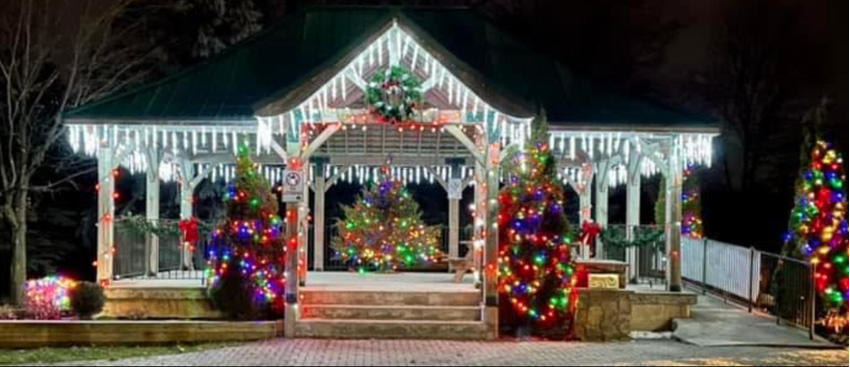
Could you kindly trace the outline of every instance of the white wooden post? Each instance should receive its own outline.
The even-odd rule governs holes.
[[[193,181],[196,175],[194,165],[185,159],[180,159],[179,166],[181,171],[180,194],[180,221],[190,220],[193,215],[193,200],[194,188]],[[182,264],[183,270],[194,270],[193,255],[193,249],[185,242],[181,244],[182,250]]]
[[[681,136],[675,135],[672,139],[667,159],[669,164],[666,191],[667,195],[666,206],[666,213],[667,223],[665,224],[667,235],[667,251],[668,263],[667,270],[668,290],[671,292],[682,292],[681,257],[682,221],[682,205],[683,167],[681,163]]]
[[[593,212],[592,193],[592,183],[594,176],[593,166],[589,164],[585,164],[582,168],[582,181],[575,183],[573,187],[579,196],[580,204],[580,221],[579,226],[591,221]],[[583,259],[588,259],[590,256],[589,246],[581,245],[579,251],[579,257]],[[578,239],[575,239],[578,243]]]
[[[327,184],[324,176],[325,166],[324,162],[317,162],[315,167],[314,200],[314,241],[313,245],[314,251],[314,262],[313,267],[314,271],[324,271],[325,243],[325,203]]]
[[[469,250],[474,252],[473,260],[474,270],[474,282],[476,287],[480,287],[482,282],[481,276],[482,274],[481,270],[483,266],[483,250],[486,232],[487,210],[486,202],[487,200],[487,172],[486,167],[482,164],[476,162],[475,167],[476,182],[474,195],[475,209],[473,247]]]
[[[309,238],[309,222],[310,208],[309,204],[310,192],[310,187],[306,182],[303,186],[303,199],[298,205],[298,248],[299,270],[299,285],[302,287],[306,285],[307,277],[308,255],[307,249]],[[309,175],[309,165],[305,164],[301,174],[307,182]]]
[[[626,219],[627,231],[627,239],[633,242],[636,238],[636,232],[641,222],[641,186],[640,157],[632,157],[631,161],[628,168],[627,199],[627,215]],[[632,281],[637,281],[639,276],[638,248],[634,247],[629,247],[627,253],[627,258],[629,265],[629,276]]]
[[[98,200],[98,220],[97,257],[97,279],[100,284],[108,284],[113,278],[114,227],[114,178],[113,171],[115,167],[113,160],[113,156],[114,150],[107,144],[102,145],[98,152],[98,175],[99,179]]]
[[[449,228],[448,234],[449,238],[449,258],[456,259],[460,257],[459,245],[460,243],[460,233],[459,229],[460,225],[460,198],[451,198],[450,187],[452,185],[447,185],[446,190],[449,195],[449,216],[448,220]],[[456,180],[461,180],[462,166],[458,162],[452,161],[450,162],[451,172],[451,179]]]
[[[609,214],[609,187],[608,176],[610,167],[608,161],[603,161],[598,163],[596,185],[596,223],[604,230],[608,228]],[[605,257],[603,244],[601,240],[597,238],[596,249],[596,258],[600,259]]]
[[[160,200],[159,157],[158,150],[154,147],[149,147],[146,152],[148,164],[146,175],[146,219],[151,223],[158,225],[160,217]],[[146,252],[147,272],[149,276],[156,277],[159,271],[159,238],[154,234],[150,233],[146,235]]]

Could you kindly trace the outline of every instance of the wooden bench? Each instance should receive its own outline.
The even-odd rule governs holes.
[[[454,271],[455,273],[454,280],[453,278],[454,283],[461,283],[466,273],[474,268],[474,251],[471,247],[469,242],[464,242],[463,244],[468,250],[466,256],[462,258],[448,258],[449,268],[450,272]]]

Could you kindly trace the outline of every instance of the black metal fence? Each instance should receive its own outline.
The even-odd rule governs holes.
[[[667,237],[663,236],[657,239],[657,243],[646,243],[639,246],[625,246],[621,243],[617,244],[606,243],[602,241],[602,258],[606,260],[611,260],[631,263],[629,258],[632,251],[636,257],[637,271],[632,271],[632,282],[651,284],[666,284],[666,274],[667,258],[663,250],[666,239]],[[631,231],[637,236],[642,235],[650,231],[655,231],[659,229],[657,226],[641,226],[609,225],[608,230],[616,231],[625,235]]]
[[[158,256],[154,257],[149,241],[151,234],[134,227],[130,222],[119,220],[114,223],[113,276],[115,280],[136,278],[155,279],[180,279],[205,281],[204,271],[206,267],[207,258],[208,242],[203,236],[194,249],[190,251],[184,251],[181,236],[175,232],[163,231],[158,235]],[[161,220],[156,224],[161,228],[170,227],[177,228],[177,221],[171,220]]]

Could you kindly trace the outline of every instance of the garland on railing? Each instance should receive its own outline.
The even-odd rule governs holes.
[[[137,215],[133,215],[123,217],[118,220],[124,227],[137,234],[143,235],[152,234],[159,237],[180,236],[182,232],[179,225],[179,221],[148,221],[145,217]],[[206,238],[215,228],[212,223],[199,221],[197,226],[198,230],[199,238]]]
[[[635,231],[635,241],[628,241],[625,228],[617,227],[609,227],[602,232],[601,240],[605,245],[616,248],[625,248],[636,247],[640,248],[649,247],[659,249],[663,247],[665,243],[664,239],[665,233],[663,229],[652,227],[638,227]]]

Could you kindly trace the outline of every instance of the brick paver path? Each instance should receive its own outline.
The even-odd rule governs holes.
[[[466,365],[491,366],[513,365],[526,366],[611,365],[723,365],[793,365],[798,366],[813,365],[848,366],[848,350],[826,351],[740,347],[736,348],[700,348],[666,340],[600,344],[535,342],[474,342],[468,343],[444,341],[335,341],[313,340],[276,340],[241,346],[190,354],[108,362],[100,362],[96,365],[123,365],[146,366],[173,365],[309,365],[326,366],[349,365],[361,366],[368,365],[391,366]]]

